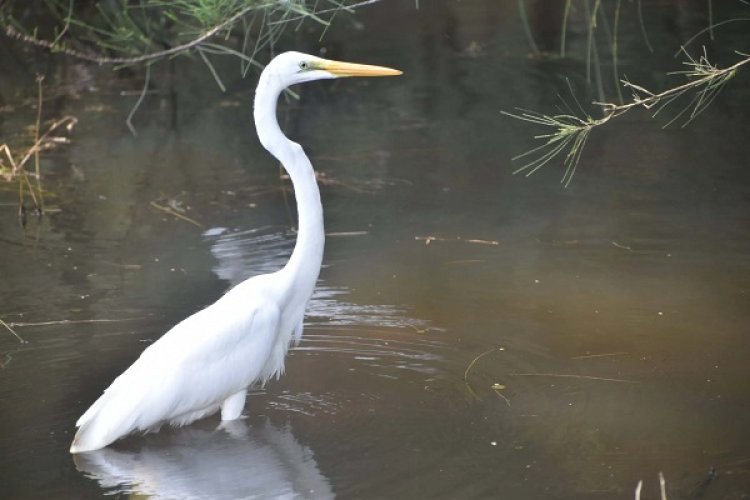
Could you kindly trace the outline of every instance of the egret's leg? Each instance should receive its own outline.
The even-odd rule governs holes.
[[[249,426],[239,419],[234,420],[223,420],[216,429],[218,430],[222,430],[235,439],[248,441],[250,433]]]
[[[244,408],[246,394],[246,390],[243,389],[227,398],[221,405],[221,420],[234,420],[239,418]]]

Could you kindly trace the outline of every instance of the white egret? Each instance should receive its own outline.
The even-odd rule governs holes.
[[[298,207],[298,232],[296,244],[287,264],[277,272],[252,277],[234,287],[213,304],[183,320],[145,350],[137,360],[113,382],[76,423],[78,430],[70,449],[71,454],[99,449],[132,432],[156,430],[163,424],[182,426],[221,410],[222,421],[240,418],[248,387],[284,373],[284,357],[291,343],[298,343],[302,336],[304,312],[313,291],[321,266],[325,239],[322,207],[314,170],[300,145],[288,139],[281,131],[276,118],[277,97],[289,85],[322,79],[352,76],[381,76],[400,75],[400,71],[384,67],[338,62],[296,52],[286,52],[275,57],[262,72],[255,94],[254,118],[258,136],[263,146],[282,163],[292,180]]]

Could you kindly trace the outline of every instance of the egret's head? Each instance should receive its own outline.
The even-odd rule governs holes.
[[[357,76],[363,77],[386,76],[393,76],[403,74],[398,70],[384,67],[334,61],[298,52],[285,52],[275,57],[269,64],[267,69],[273,71],[274,75],[287,85],[291,85],[315,80]]]

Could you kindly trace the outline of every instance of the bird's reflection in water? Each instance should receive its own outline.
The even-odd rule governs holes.
[[[132,493],[160,499],[328,498],[335,497],[326,478],[320,473],[311,450],[296,440],[289,426],[277,427],[265,420],[251,426],[244,420],[221,423],[218,429],[195,426],[125,440],[122,445],[74,456],[76,468],[97,482],[110,493]]]

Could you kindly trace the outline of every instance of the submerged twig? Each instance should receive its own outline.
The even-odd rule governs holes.
[[[10,354],[6,354],[5,357],[4,361],[0,363],[0,369],[4,369],[13,359],[12,355]]]
[[[4,321],[0,318],[0,324],[4,327],[18,339],[20,343],[27,343],[20,335],[16,333],[14,329]]]
[[[633,251],[632,247],[625,245],[623,245],[615,241],[612,241],[611,244],[617,248],[618,248],[632,252],[634,252]]]
[[[342,237],[361,236],[368,235],[370,231],[362,230],[360,231],[350,231],[328,232],[325,233],[326,237]]]
[[[620,379],[592,376],[585,375],[567,374],[545,373],[510,373],[509,376],[521,376],[544,377],[566,378],[590,380],[603,381],[622,383],[637,384],[641,382],[636,380]]]
[[[169,214],[177,218],[186,221],[201,228],[205,227],[202,224],[191,218],[182,214],[170,207],[160,205],[151,200],[150,205],[154,208]]]
[[[628,352],[614,352],[610,353],[605,353],[593,354],[574,356],[569,359],[578,360],[589,359],[605,357],[610,357],[628,355]]]
[[[471,370],[478,361],[482,358],[494,352],[500,351],[504,351],[504,347],[497,347],[490,349],[481,353],[472,360],[467,367],[464,374],[464,381],[468,381],[468,377]]]
[[[495,240],[473,239],[464,239],[459,236],[452,238],[446,238],[429,235],[427,236],[414,236],[415,241],[424,241],[426,245],[430,245],[433,241],[448,242],[461,242],[461,241],[472,244],[487,245],[492,246],[496,246],[500,245],[500,242]]]
[[[504,387],[501,388],[496,386],[500,385],[498,384],[493,384],[492,389],[506,404],[509,408],[511,405],[510,401],[505,395],[500,392]]]
[[[130,321],[146,319],[148,317],[134,317],[130,318],[112,319],[102,318],[96,319],[74,320],[62,319],[64,320],[53,320],[38,322],[11,322],[10,325],[17,327],[44,326],[66,325],[73,324],[105,323],[109,323]],[[6,327],[10,326],[1,321]]]
[[[474,391],[469,381],[469,375],[472,369],[480,359],[494,352],[504,351],[506,349],[503,347],[496,347],[483,352],[478,355],[470,362],[465,370],[464,377],[464,382],[466,386],[469,391],[476,399],[480,399]],[[503,398],[505,397],[500,394]]]

